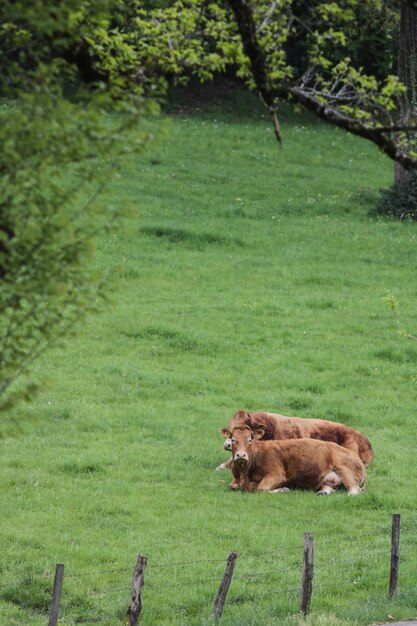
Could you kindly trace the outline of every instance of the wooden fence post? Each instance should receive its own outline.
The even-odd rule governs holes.
[[[127,611],[127,622],[128,626],[137,626],[142,608],[141,592],[144,582],[144,574],[147,562],[147,558],[139,553],[133,575],[131,590],[131,601]]]
[[[389,595],[391,598],[395,596],[397,589],[399,571],[400,547],[400,514],[396,513],[392,517],[391,553],[390,581],[389,584]]]
[[[226,566],[225,570],[213,608],[213,615],[216,620],[220,619],[223,609],[226,598],[233,574],[234,569],[237,556],[237,552],[231,552],[228,557]]]
[[[301,589],[300,610],[305,616],[309,610],[312,591],[312,586],[314,569],[313,552],[313,535],[307,531],[304,535],[303,562],[302,569]]]
[[[56,567],[54,580],[53,593],[49,619],[48,626],[57,626],[59,614],[59,608],[60,602],[63,583],[64,568],[64,564],[57,564]]]

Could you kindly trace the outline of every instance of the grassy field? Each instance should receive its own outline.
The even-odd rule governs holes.
[[[142,625],[207,624],[228,553],[233,549],[240,555],[221,623],[236,626],[304,623],[297,614],[303,533],[311,530],[315,540],[315,578],[311,614],[305,623],[318,626],[361,625],[417,616],[416,405],[417,344],[400,336],[384,297],[392,293],[400,304],[400,317],[410,331],[417,330],[416,224],[376,219],[373,212],[379,189],[391,183],[392,165],[370,145],[290,111],[283,112],[284,148],[277,148],[269,123],[255,101],[233,93],[223,106],[201,104],[192,113],[184,106],[172,110],[169,134],[143,157],[125,161],[122,173],[109,190],[110,201],[132,205],[136,211],[124,230],[99,243],[99,264],[120,268],[122,278],[115,299],[102,314],[89,320],[78,337],[50,353],[37,368],[53,382],[37,400],[3,419],[1,446],[1,502],[0,625],[46,625],[55,563],[66,564],[60,624],[124,624],[132,571],[138,552],[148,555]],[[310,491],[282,495],[231,493],[227,487],[230,476],[213,469],[228,458],[218,431],[239,408],[338,420],[364,432],[372,440],[376,461],[369,467],[366,493],[353,499],[344,493],[319,499]],[[391,516],[395,511],[402,514],[402,540],[399,591],[395,600],[387,600]]]

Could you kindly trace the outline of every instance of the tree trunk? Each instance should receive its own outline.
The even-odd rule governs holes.
[[[398,62],[398,76],[407,88],[407,92],[399,108],[400,122],[405,123],[410,122],[417,119],[417,10],[416,3],[409,0],[402,0],[401,9]],[[394,178],[395,182],[401,182],[405,177],[408,171],[399,163],[395,161],[394,170]]]

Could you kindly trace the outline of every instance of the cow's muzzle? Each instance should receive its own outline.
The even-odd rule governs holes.
[[[234,460],[237,464],[244,465],[248,463],[248,455],[246,452],[242,452],[236,451],[234,455]]]

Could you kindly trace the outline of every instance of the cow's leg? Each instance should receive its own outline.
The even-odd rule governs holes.
[[[325,475],[319,489],[316,493],[318,495],[329,495],[335,492],[339,488],[342,483],[342,479],[336,471],[332,471]]]
[[[337,468],[337,472],[340,476],[343,484],[348,492],[349,495],[357,495],[361,493],[361,490],[357,479],[354,474],[349,468],[345,467]]]
[[[280,476],[280,475],[275,474],[273,475],[268,475],[264,477],[258,486],[258,491],[270,491],[279,489],[284,487],[286,482],[287,482],[284,475]]]
[[[233,459],[231,459],[229,466],[231,468],[233,476],[233,479],[229,486],[229,488],[233,490],[244,489],[244,487],[242,484],[242,480],[244,477],[239,470],[237,466],[233,463]]]
[[[244,483],[244,490],[250,492],[254,492],[258,490],[259,484],[258,482],[248,482]]]
[[[329,495],[335,492],[335,489],[328,485],[324,485],[326,486],[322,486],[319,491],[316,492],[316,495],[321,496]]]
[[[233,463],[233,459],[232,458],[227,461],[228,462],[223,463],[215,468],[215,469],[219,471],[222,470],[226,470],[231,468]]]
[[[268,492],[271,494],[282,493],[286,493],[290,492],[290,489],[287,487],[280,487],[282,488],[273,489]]]

